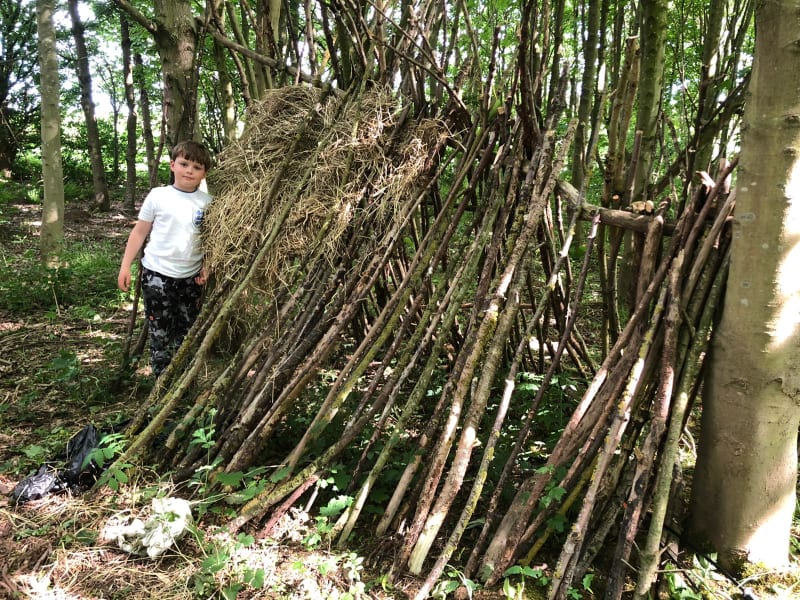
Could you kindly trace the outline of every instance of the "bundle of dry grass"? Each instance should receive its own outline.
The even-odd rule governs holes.
[[[387,91],[376,87],[357,96],[327,95],[315,88],[295,86],[273,90],[249,112],[245,134],[220,155],[211,182],[215,199],[206,216],[205,240],[208,266],[217,278],[237,278],[245,268],[249,268],[266,243],[270,246],[257,268],[252,285],[270,295],[278,284],[290,286],[308,258],[321,256],[333,261],[339,254],[347,232],[356,227],[363,232],[367,244],[379,239],[381,231],[391,224],[401,204],[414,199],[430,145],[442,131],[441,125],[406,123],[399,121],[400,103]]]

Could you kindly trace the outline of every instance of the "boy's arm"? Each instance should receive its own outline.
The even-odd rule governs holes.
[[[132,276],[131,269],[133,262],[136,258],[152,228],[152,222],[138,220],[129,236],[123,256],[118,278],[118,285],[119,289],[126,292],[129,290]]]

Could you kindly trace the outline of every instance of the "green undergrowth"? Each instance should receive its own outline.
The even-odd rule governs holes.
[[[120,301],[120,294],[116,289],[116,276],[119,266],[119,242],[115,240],[82,241],[65,244],[60,267],[49,268],[41,264],[38,249],[27,244],[28,240],[11,240],[10,244],[26,244],[24,251],[12,253],[7,250],[5,243],[0,250],[0,310],[24,317],[43,310],[47,318],[55,319],[64,311],[72,311],[76,316],[91,317],[102,312],[116,309]]]

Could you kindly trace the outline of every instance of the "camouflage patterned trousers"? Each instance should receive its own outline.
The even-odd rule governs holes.
[[[195,283],[194,277],[182,279],[171,278],[145,268],[142,272],[142,294],[144,302],[145,314],[148,321],[152,372],[156,378],[164,371],[169,364],[175,351],[179,347],[195,320],[199,311],[203,287]]]

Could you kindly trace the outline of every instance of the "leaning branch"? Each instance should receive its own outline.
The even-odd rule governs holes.
[[[226,36],[220,32],[212,29],[209,32],[218,44],[268,67],[278,70],[283,70],[293,77],[305,83],[312,84],[324,89],[329,88],[330,84],[324,84],[317,78],[303,72],[299,69],[290,65],[282,64],[270,57],[254,51],[231,40]],[[125,0],[117,0],[122,2]]]

